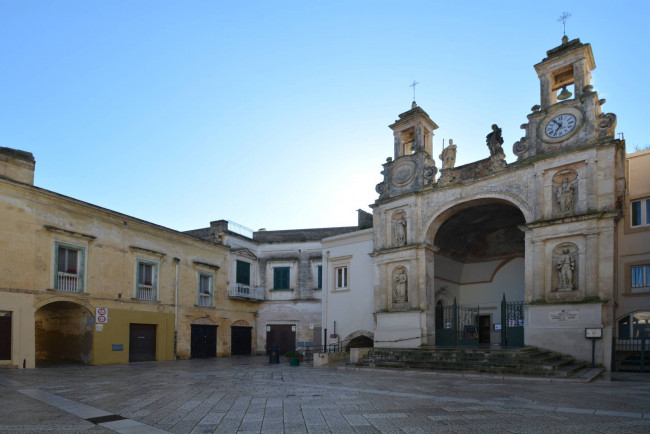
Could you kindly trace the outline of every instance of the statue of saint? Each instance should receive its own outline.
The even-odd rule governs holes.
[[[407,241],[406,242],[406,237],[407,221],[403,214],[394,222],[394,245],[397,247],[406,245]]]
[[[575,268],[575,260],[574,255],[570,253],[570,249],[567,247],[562,248],[562,253],[559,257],[556,266],[558,273],[559,281],[558,290],[569,290],[573,289],[573,272]]]
[[[574,199],[574,189],[572,183],[569,183],[567,177],[564,177],[561,185],[557,187],[556,194],[556,199],[559,205],[559,209],[561,213],[573,211]]]
[[[504,152],[501,145],[502,145],[504,141],[501,135],[502,131],[497,124],[492,124],[492,132],[486,136],[486,142],[488,147],[490,151],[490,156],[501,156],[505,157]]]
[[[453,144],[453,140],[451,138],[449,141],[449,146],[443,149],[442,154],[439,156],[442,162],[442,169],[453,169],[455,164],[456,155],[457,147]]]
[[[405,273],[404,269],[400,269],[400,271],[395,275],[394,280],[395,284],[394,288],[393,301],[395,303],[402,303],[408,301],[407,292],[407,282],[408,278],[406,273]]]

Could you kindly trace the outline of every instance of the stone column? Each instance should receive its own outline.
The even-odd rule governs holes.
[[[574,86],[574,97],[577,99],[582,96],[583,92],[583,88],[588,84],[586,75],[585,74],[585,60],[584,59],[577,61],[573,64]]]
[[[585,261],[585,278],[583,279],[585,286],[585,297],[591,297],[598,296],[598,264],[600,259],[598,255],[593,253],[599,252],[599,237],[598,233],[593,233],[586,236],[586,245],[584,254],[582,254],[580,259]],[[580,285],[582,282],[578,282]]]
[[[544,109],[556,102],[556,98],[553,93],[551,87],[551,79],[549,73],[542,73],[539,78],[540,78],[540,94],[541,108]]]

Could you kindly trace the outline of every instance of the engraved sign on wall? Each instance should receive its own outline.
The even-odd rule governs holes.
[[[563,310],[556,312],[550,312],[549,315],[550,321],[555,322],[561,322],[576,321],[578,320],[579,312],[577,311],[567,311]]]

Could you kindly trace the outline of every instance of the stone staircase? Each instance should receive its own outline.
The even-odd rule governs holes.
[[[453,371],[548,377],[555,378],[564,378],[578,376],[587,371],[586,364],[575,360],[571,357],[550,351],[531,347],[513,349],[471,348],[441,348],[423,347],[414,349],[373,349],[356,363],[346,363],[347,367],[365,367],[403,369],[416,369],[438,371]]]

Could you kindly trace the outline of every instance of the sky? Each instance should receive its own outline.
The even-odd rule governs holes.
[[[485,139],[494,122],[502,128],[507,162],[513,162],[512,145],[524,135],[520,127],[539,98],[539,82],[533,66],[562,41],[563,25],[557,20],[563,12],[570,12],[565,34],[591,44],[596,64],[591,85],[607,101],[602,111],[615,113],[629,152],[649,146],[646,109],[650,96],[648,62],[650,3],[642,1],[605,2],[515,1],[289,1],[43,0],[0,0],[0,146],[32,152],[36,160],[35,185],[52,191],[177,230],[203,228],[216,219],[231,220],[249,228],[273,230],[357,225],[357,209],[368,211],[376,199],[375,185],[382,180],[381,166],[393,151],[393,135],[388,126],[411,107],[415,79],[415,100],[439,126],[433,139],[436,164],[440,168],[439,149],[451,138],[458,147],[456,166],[489,157]]]

